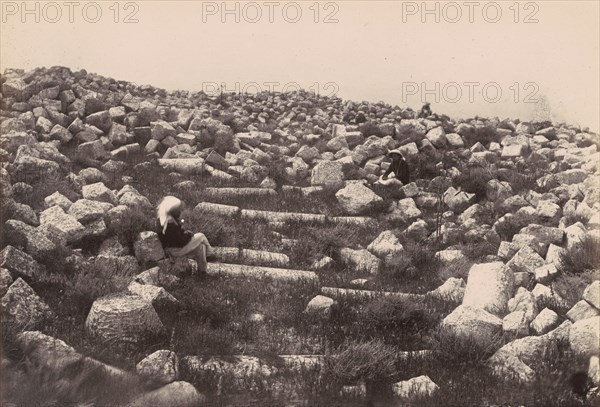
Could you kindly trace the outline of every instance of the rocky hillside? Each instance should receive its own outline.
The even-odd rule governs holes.
[[[284,405],[296,399],[311,405],[347,405],[367,399],[387,405],[593,405],[599,398],[600,284],[599,280],[600,200],[598,135],[573,125],[491,118],[456,120],[436,114],[420,119],[413,110],[381,103],[355,102],[303,92],[248,95],[172,92],[60,67],[5,71],[1,78],[2,237],[0,292],[3,314],[3,382],[5,401],[21,405],[74,403],[141,406],[237,405],[247,399]],[[190,276],[194,261],[166,258],[155,231],[154,207],[164,194],[176,194],[186,202],[185,218],[190,229],[204,232],[214,247],[206,282]],[[411,183],[389,188],[376,182],[390,164],[387,152],[399,147],[411,168]]]

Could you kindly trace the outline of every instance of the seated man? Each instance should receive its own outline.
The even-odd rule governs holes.
[[[392,160],[391,164],[387,170],[380,178],[378,182],[383,185],[398,185],[400,186],[408,184],[410,181],[410,171],[408,165],[399,149],[389,151],[388,155]],[[395,175],[391,178],[388,177],[393,173]]]
[[[432,111],[430,107],[430,103],[428,102],[426,102],[422,107],[420,112],[418,116],[418,118],[426,118],[432,115]]]
[[[173,196],[165,196],[157,208],[158,228],[158,235],[161,242],[166,253],[176,257],[184,256],[188,255],[196,261],[198,268],[197,272],[199,276],[206,276],[207,262],[206,258],[210,245],[204,234],[200,233],[193,233],[183,229],[182,224],[184,220],[180,219],[183,206],[183,202],[179,199]]]

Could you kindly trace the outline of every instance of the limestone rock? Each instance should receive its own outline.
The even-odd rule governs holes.
[[[13,279],[10,273],[7,269],[1,268],[0,269],[0,297],[3,297],[12,283]]]
[[[82,196],[86,199],[109,203],[113,205],[117,205],[118,201],[117,197],[114,192],[107,188],[102,182],[82,186]]]
[[[134,244],[135,256],[140,263],[146,263],[155,262],[165,257],[165,254],[161,243],[156,232],[148,231],[144,231],[139,234]]]
[[[548,332],[554,328],[559,324],[560,320],[559,316],[553,311],[545,307],[535,318],[531,323],[531,327],[534,332],[539,335],[544,334]]]
[[[582,300],[577,303],[568,311],[566,315],[568,319],[574,322],[585,319],[591,318],[600,315],[600,310],[599,310],[584,300]]]
[[[370,273],[371,274],[377,274],[381,266],[381,261],[367,250],[364,249],[358,250],[347,248],[340,248],[340,256],[343,262],[351,266],[356,270]]]
[[[105,202],[94,201],[87,199],[79,199],[69,207],[67,214],[72,216],[80,222],[83,223],[88,223],[102,218],[109,210],[113,208],[113,205]]]
[[[151,122],[151,136],[153,140],[161,141],[168,137],[175,137],[177,134],[177,132],[170,123],[163,121],[157,121],[155,122]]]
[[[1,303],[4,323],[8,324],[17,332],[34,328],[43,322],[55,316],[48,306],[35,292],[26,282],[19,278],[12,283],[3,297],[2,296]]]
[[[473,204],[475,198],[475,194],[469,193],[459,190],[458,190],[453,187],[449,187],[443,195],[443,199],[444,203],[448,206],[448,208],[456,213],[460,213]]]
[[[426,397],[431,397],[439,390],[439,386],[426,375],[412,378],[408,380],[395,383],[392,386],[392,390],[395,396],[404,400],[415,399],[415,398],[420,399]]]
[[[463,301],[463,305],[471,306],[480,308],[497,315],[504,313],[506,309],[508,301],[513,296],[514,282],[514,276],[512,271],[501,262],[495,262],[493,263],[476,264],[471,267],[469,273]]]
[[[40,215],[40,223],[58,231],[59,233],[63,234],[68,244],[76,242],[82,238],[85,232],[85,227],[74,217],[65,213],[62,208],[55,206],[44,210]]]
[[[519,287],[519,288],[515,297],[510,299],[508,303],[508,311],[511,312],[520,311],[524,312],[524,317],[527,322],[528,323],[532,321],[538,313],[538,309],[536,299],[533,294],[523,287]]]
[[[49,208],[55,205],[61,207],[64,211],[68,211],[72,203],[69,199],[60,193],[56,192],[51,195],[47,196],[44,200],[46,207]]]
[[[519,250],[507,264],[514,272],[523,272],[534,273],[537,268],[541,267],[545,264],[544,259],[529,246],[524,246]]]
[[[168,350],[158,350],[140,361],[136,366],[136,370],[140,375],[159,380],[164,383],[169,383],[179,379],[179,360],[175,352]]]
[[[328,297],[322,295],[318,295],[313,298],[310,301],[307,305],[304,311],[305,313],[325,318],[328,318],[331,314],[331,309],[335,302],[334,300]]]
[[[463,301],[466,284],[462,278],[451,277],[445,282],[440,286],[434,290],[430,291],[428,294],[435,297],[452,301],[459,303]]]
[[[586,287],[582,297],[586,301],[593,306],[598,309],[600,309],[600,280],[596,280]]]
[[[388,255],[396,255],[400,254],[404,252],[404,248],[397,237],[394,234],[394,233],[388,230],[381,233],[367,248],[370,252],[380,257],[384,257]]]
[[[503,319],[502,325],[503,331],[509,334],[517,336],[526,336],[529,332],[529,322],[526,320],[524,311],[515,311],[506,315]]]
[[[504,380],[515,380],[520,383],[527,383],[532,382],[535,378],[535,372],[526,364],[520,359],[508,350],[501,348],[488,360],[488,363],[491,367],[494,375]]]
[[[177,299],[174,297],[162,287],[158,287],[150,284],[141,284],[133,280],[128,287],[128,291],[132,294],[139,296],[153,305],[155,309],[159,310],[166,307],[177,307],[179,303]]]
[[[463,338],[471,337],[480,341],[486,341],[492,338],[500,332],[502,327],[502,320],[496,316],[489,313],[483,309],[465,305],[461,305],[443,319],[442,326],[448,329],[456,335]]]
[[[8,244],[0,253],[0,267],[9,271],[14,276],[22,276],[31,279],[37,278],[41,268],[39,264],[28,254]]]
[[[580,320],[574,323],[571,327],[569,333],[569,341],[572,349],[576,354],[589,356],[598,355],[600,339],[600,316],[596,316],[596,317]]]
[[[149,335],[156,335],[164,331],[164,327],[152,305],[141,297],[134,295],[118,294],[98,299],[93,303],[85,323],[86,330],[89,335],[100,338],[111,343],[115,342],[120,343],[137,343],[143,340]]]
[[[164,271],[161,272],[160,267],[157,266],[147,270],[139,274],[132,280],[141,284],[152,285],[169,289],[174,287],[181,281],[178,277],[172,274],[168,273]]]
[[[342,163],[334,161],[321,161],[312,169],[311,176],[311,186],[317,186],[338,187],[343,185],[344,174],[342,169],[343,165]]]
[[[373,208],[376,204],[383,201],[383,199],[377,195],[370,189],[363,184],[354,182],[355,183],[350,183],[345,187],[337,192],[335,195],[338,201],[346,213],[353,215],[363,214]]]
[[[196,407],[205,405],[206,401],[206,397],[199,393],[193,385],[189,383],[181,381],[176,381],[152,391],[139,396],[125,406],[128,407],[145,407],[149,406],[156,407],[169,407],[173,406],[184,407]]]

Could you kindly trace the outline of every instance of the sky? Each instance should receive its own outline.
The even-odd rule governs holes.
[[[548,119],[588,127],[597,133],[600,128],[600,5],[599,1],[351,1],[267,1],[249,2],[193,1],[67,1],[45,2],[1,1],[0,69],[66,66],[140,84],[149,84],[170,90],[179,89],[214,92],[223,85],[225,91],[293,90],[298,87],[357,101],[385,102],[418,110],[424,101],[429,101],[434,112],[460,118],[479,116],[523,119]]]

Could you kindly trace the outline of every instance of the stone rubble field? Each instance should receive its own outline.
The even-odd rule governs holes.
[[[366,399],[382,405],[593,405],[600,400],[600,246],[599,136],[588,129],[566,124],[487,118],[455,120],[441,114],[419,119],[414,111],[382,103],[355,102],[307,93],[208,96],[188,91],[168,91],[54,66],[26,72],[10,68],[0,78],[2,89],[0,143],[3,240],[0,257],[3,351],[3,380],[5,402],[24,405],[28,403],[142,406],[261,405],[363,405]],[[167,193],[179,196],[188,205],[183,215],[190,230],[204,232],[214,247],[206,281],[189,276],[193,260],[167,258],[155,232],[154,208]],[[399,147],[410,164],[412,182],[399,188],[376,184],[390,164],[387,152]],[[584,372],[581,387],[573,379]]]

